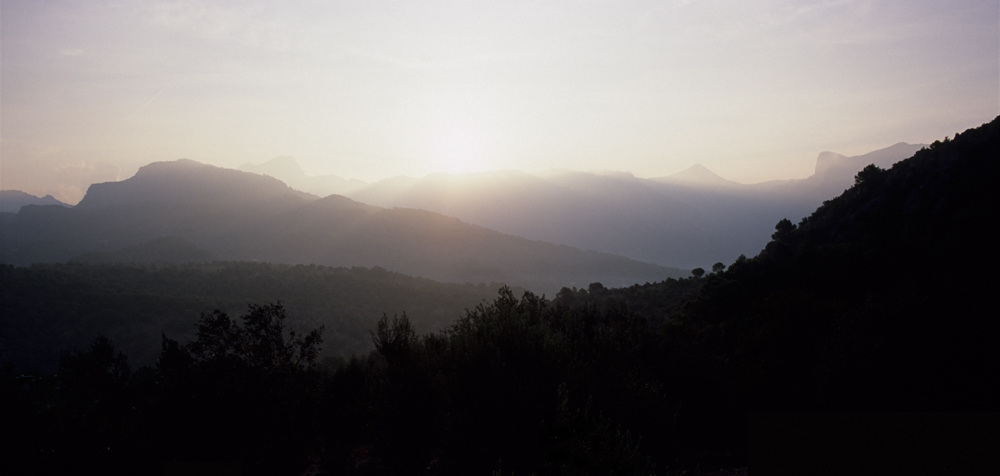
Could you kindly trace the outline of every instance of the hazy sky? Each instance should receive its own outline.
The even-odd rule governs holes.
[[[369,181],[395,175],[506,169],[533,171],[555,168],[628,170],[641,177],[665,176],[699,162],[728,179],[746,182],[809,176],[817,153],[827,149],[852,156],[899,142],[929,142],[988,121],[1000,113],[1000,2],[993,0],[724,1],[704,0],[646,1],[479,2],[469,1],[261,1],[0,0],[0,185],[76,202],[91,182],[126,178],[146,162],[186,158],[231,168],[284,155],[295,156],[309,174],[330,173]]]

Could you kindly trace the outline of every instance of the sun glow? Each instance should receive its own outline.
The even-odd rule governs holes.
[[[470,121],[456,121],[443,126],[434,133],[432,151],[433,155],[434,171],[456,174],[484,171],[489,167],[488,159],[489,145],[485,132],[482,127]]]

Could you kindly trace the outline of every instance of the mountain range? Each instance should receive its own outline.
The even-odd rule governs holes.
[[[334,177],[307,177],[292,157],[280,157],[260,165],[242,167],[264,173],[231,170],[185,160],[149,164],[125,181],[94,184],[75,208],[35,206],[0,215],[0,261],[13,264],[75,260],[94,262],[194,262],[215,259],[353,266],[379,266],[411,275],[456,282],[502,282],[551,293],[563,286],[585,286],[592,282],[618,286],[684,276],[687,269],[735,260],[738,255],[754,255],[766,244],[772,231],[770,224],[784,218],[799,219],[850,185],[855,173],[868,163],[886,167],[913,154],[924,146],[901,143],[860,156],[849,157],[827,151],[818,155],[814,174],[808,178],[747,185],[725,180],[699,164],[671,176],[643,179],[628,173],[556,171],[539,175],[508,171],[460,175],[433,174],[419,179],[401,176],[370,184]],[[280,175],[319,192],[332,187],[350,191],[350,198],[332,193],[324,197],[304,191],[263,173]],[[4,207],[19,203],[44,204],[54,202],[14,191],[4,191]]]
[[[56,205],[66,207],[71,206],[56,199],[51,195],[40,197],[18,190],[0,190],[0,212],[17,213],[24,205]]]
[[[295,189],[322,196],[334,194],[344,195],[367,185],[367,183],[356,179],[348,179],[333,175],[323,175],[315,176],[307,175],[293,157],[280,156],[259,164],[248,163],[241,166],[239,170],[272,176],[284,182]]]
[[[513,235],[616,254],[642,261],[684,268],[707,267],[716,262],[730,262],[742,254],[752,256],[766,244],[772,231],[772,224],[785,217],[797,221],[814,210],[825,200],[852,186],[854,174],[870,163],[884,168],[909,157],[925,146],[902,143],[853,158],[829,152],[819,154],[815,174],[807,178],[745,185],[723,179],[700,164],[674,175],[649,179],[638,178],[629,173],[557,171],[538,176],[519,172],[494,172],[462,175],[434,174],[422,178],[396,177],[380,181],[348,194],[361,202],[387,207],[400,206],[430,210]]]
[[[16,214],[0,214],[0,261],[16,265],[74,260],[127,261],[145,257],[160,262],[178,261],[170,258],[171,249],[184,254],[181,261],[193,258],[370,267],[379,266],[397,272],[451,282],[501,282],[551,294],[563,286],[585,286],[595,281],[617,286],[687,275],[687,271],[659,266],[608,254],[526,239],[490,230],[430,211],[367,205],[336,194],[323,198],[293,189],[273,177],[206,165],[188,160],[148,164],[127,180],[93,185],[75,208],[44,206],[26,207]]]

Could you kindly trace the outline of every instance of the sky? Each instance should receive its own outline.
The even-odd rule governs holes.
[[[746,183],[809,176],[821,150],[855,156],[899,142],[928,143],[992,120],[1000,113],[1000,3],[996,0],[867,0],[467,1],[264,1],[0,0],[0,186],[77,203],[91,183],[125,179],[146,163],[183,158],[233,168],[282,156],[294,156],[307,172],[372,181],[393,176],[507,170],[534,172],[556,169],[628,171],[642,178],[670,175],[699,162],[725,178]]]

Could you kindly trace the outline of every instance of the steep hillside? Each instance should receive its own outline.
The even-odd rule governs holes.
[[[825,204],[797,226],[786,219],[778,223],[772,240],[757,258],[736,260],[727,271],[710,277],[700,297],[686,308],[686,323],[706,352],[732,363],[733,384],[747,392],[742,396],[756,408],[909,409],[995,409],[1000,397],[1000,385],[994,376],[1000,373],[1000,347],[995,345],[1000,329],[990,310],[995,279],[987,277],[999,262],[992,250],[1000,237],[1000,195],[995,184],[1000,177],[1000,119],[922,150],[886,171],[871,165],[856,175],[856,185]]]
[[[908,158],[926,146],[925,144],[908,144],[903,142],[859,156],[847,156],[827,151],[821,153],[817,156],[814,174],[808,178],[802,179],[773,181],[755,185],[758,189],[790,197],[799,197],[807,199],[820,200],[840,195],[844,190],[852,185],[855,174],[867,165],[875,165],[881,168],[888,168],[900,161]]]

